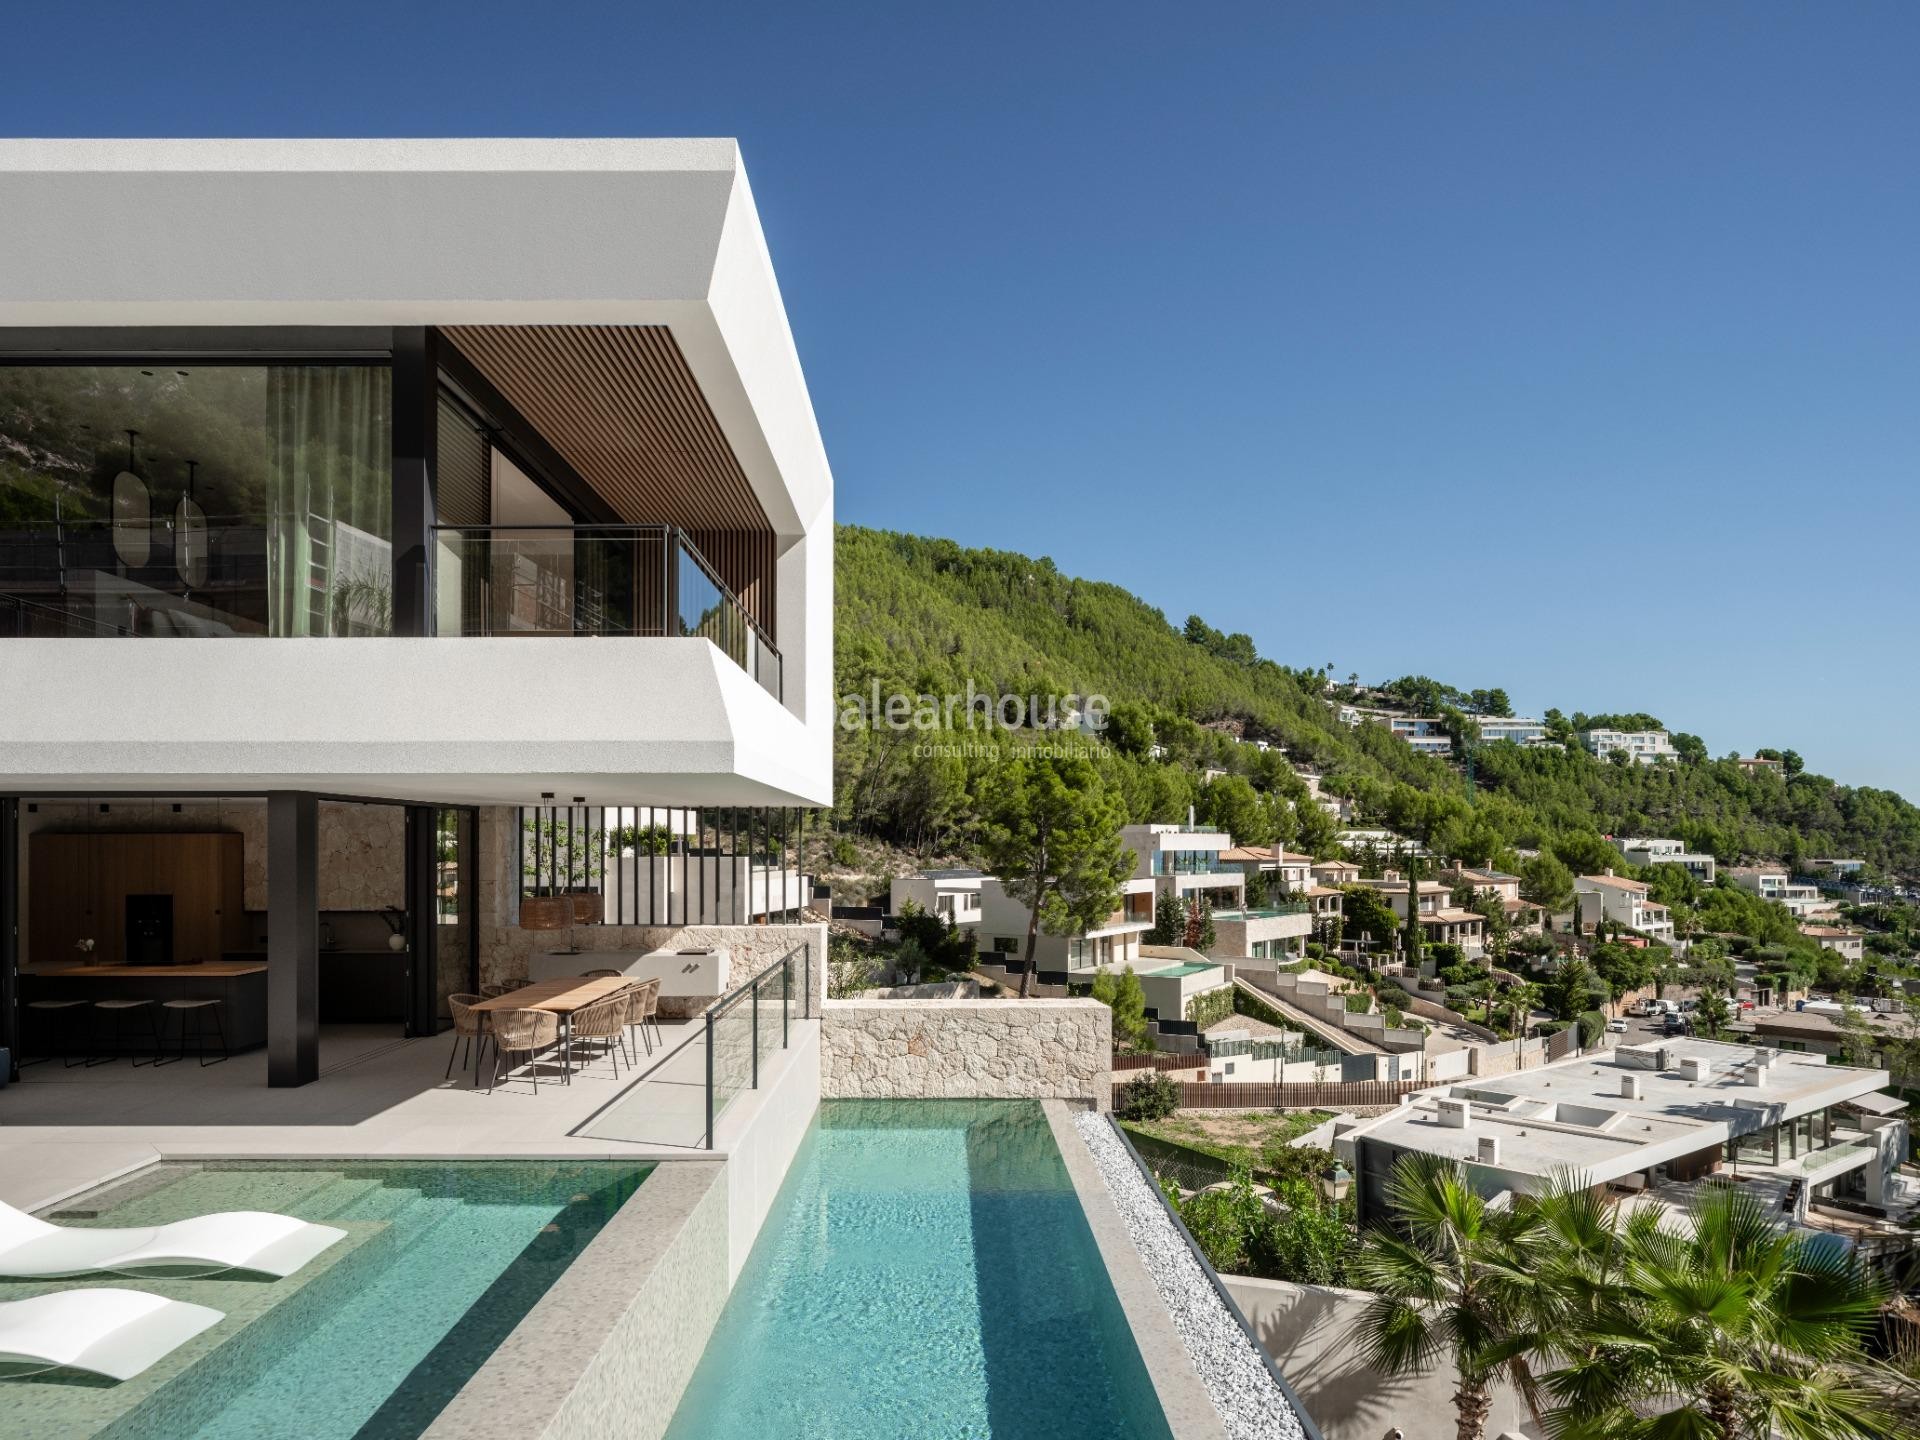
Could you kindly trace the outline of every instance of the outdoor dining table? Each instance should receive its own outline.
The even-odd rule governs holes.
[[[482,1012],[523,1009],[546,1010],[559,1015],[563,1053],[570,1056],[572,1013],[621,992],[633,982],[623,977],[561,977],[532,983],[501,995],[472,1003],[470,1010]],[[571,1070],[569,1065],[563,1074],[563,1083],[570,1084]],[[479,1068],[476,1064],[474,1084],[477,1088]]]

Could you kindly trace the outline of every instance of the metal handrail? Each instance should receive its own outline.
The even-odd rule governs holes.
[[[749,1088],[759,1089],[760,1029],[759,1002],[761,986],[775,971],[781,972],[781,1049],[788,1048],[791,1043],[790,1021],[793,973],[791,963],[796,955],[804,956],[801,994],[806,1008],[803,1018],[813,1018],[812,943],[802,942],[729,994],[715,1001],[705,1010],[705,1116],[704,1149],[714,1149],[717,1116],[715,1062],[715,1023],[740,1005],[745,998],[752,1001],[752,1032]]]

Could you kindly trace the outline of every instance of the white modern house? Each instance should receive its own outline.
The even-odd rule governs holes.
[[[1645,883],[1614,875],[1610,870],[1602,874],[1575,877],[1574,887],[1581,914],[1622,926],[1658,941],[1671,944],[1676,934],[1669,907],[1650,899],[1649,887]]]
[[[624,925],[643,948],[699,921],[738,925],[796,915],[806,810],[831,803],[833,482],[740,153],[729,140],[0,141],[0,1021],[0,1043],[21,1054],[20,1007],[38,997],[104,995],[103,961],[154,967],[148,1002],[221,974],[228,1020],[268,1052],[271,1084],[314,1080],[329,1008],[367,998],[416,1035],[445,1023],[447,995],[514,972],[572,925]],[[611,838],[638,811],[679,816],[651,837]],[[343,942],[392,955],[346,976]],[[197,959],[197,983],[164,968]]]
[[[1232,837],[1222,830],[1190,824],[1150,823],[1122,827],[1121,842],[1137,857],[1133,879],[1150,881],[1153,895],[1170,894],[1182,900],[1201,896],[1215,909],[1232,908],[1244,901],[1245,874],[1239,866],[1226,860],[1223,853],[1235,847]]]
[[[1543,721],[1527,717],[1507,717],[1483,716],[1476,718],[1480,739],[1488,744],[1506,741],[1525,746],[1534,746],[1545,740],[1547,732]]]
[[[1714,855],[1688,851],[1682,842],[1676,839],[1647,837],[1619,837],[1611,842],[1629,864],[1642,867],[1663,864],[1678,865],[1704,884],[1713,884],[1716,872],[1716,864]]]
[[[1475,1189],[1488,1196],[1542,1191],[1557,1175],[1576,1174],[1587,1183],[1656,1195],[1728,1168],[1781,1201],[1786,1219],[1803,1219],[1809,1203],[1838,1194],[1883,1207],[1894,1200],[1896,1166],[1905,1155],[1907,1127],[1898,1100],[1879,1094],[1890,1078],[1885,1070],[1829,1065],[1819,1056],[1680,1038],[1585,1055],[1543,1067],[1419,1092],[1385,1115],[1336,1127],[1334,1147],[1353,1173],[1361,1223],[1383,1216],[1387,1183],[1400,1156],[1419,1152],[1459,1159]]]
[[[1140,968],[1140,946],[1153,924],[1154,882],[1146,877],[1133,877],[1123,882],[1120,903],[1111,914],[1077,934],[1059,935],[1040,929],[1035,939],[1035,978],[1042,984],[1057,985],[1085,979],[1101,969]],[[975,932],[979,950],[1005,962],[1016,962],[1024,958],[1032,908],[1008,894],[999,879],[985,876],[979,890],[981,913]]]
[[[1591,753],[1604,760],[1614,752],[1622,752],[1635,764],[1654,764],[1678,758],[1678,752],[1672,745],[1666,730],[1624,731],[1607,728],[1595,728],[1578,732],[1578,737],[1582,745]]]
[[[1794,881],[1783,866],[1730,866],[1726,874],[1739,887],[1784,906],[1798,919],[1833,907],[1833,902],[1824,896],[1817,885]]]
[[[1454,748],[1453,737],[1442,728],[1442,722],[1436,717],[1389,715],[1385,718],[1391,732],[1418,753],[1439,757],[1451,756]]]
[[[973,868],[956,867],[925,870],[913,875],[894,877],[890,883],[890,913],[900,915],[908,903],[916,904],[924,912],[963,929],[977,929],[983,917],[982,887],[988,883],[998,884],[983,872]]]

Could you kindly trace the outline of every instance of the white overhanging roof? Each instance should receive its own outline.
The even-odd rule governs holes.
[[[777,535],[797,537],[828,512],[832,480],[738,146],[730,139],[0,140],[0,327],[556,325],[668,325]]]

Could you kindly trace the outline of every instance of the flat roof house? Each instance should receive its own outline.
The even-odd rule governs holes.
[[[1716,861],[1714,855],[1688,851],[1681,841],[1675,839],[1640,837],[1619,837],[1611,842],[1629,864],[1640,866],[1671,864],[1680,866],[1696,879],[1705,884],[1713,884],[1716,872]]]
[[[977,927],[982,917],[982,886],[991,879],[982,871],[966,867],[922,870],[914,875],[895,877],[889,883],[889,909],[893,915],[900,915],[908,903],[917,904],[922,911],[963,929]]]
[[[1652,1190],[1703,1178],[1726,1165],[1753,1181],[1770,1183],[1803,1214],[1807,1200],[1828,1193],[1852,1194],[1878,1206],[1893,1199],[1893,1178],[1906,1147],[1906,1122],[1881,1103],[1887,1071],[1825,1064],[1822,1058],[1702,1040],[1680,1039],[1614,1049],[1529,1070],[1418,1092],[1389,1113],[1336,1132],[1335,1147],[1354,1174],[1361,1222],[1383,1215],[1387,1183],[1400,1156],[1417,1151],[1461,1160],[1474,1187],[1486,1195],[1539,1192],[1557,1175],[1575,1175],[1588,1184]]]
[[[1602,759],[1616,752],[1624,753],[1635,764],[1656,764],[1663,760],[1677,759],[1679,753],[1671,744],[1668,732],[1664,730],[1624,731],[1601,727],[1578,732],[1578,740],[1589,752]]]
[[[721,994],[752,953],[752,922],[799,916],[804,811],[831,803],[833,482],[738,147],[730,140],[0,140],[0,953],[2,1042],[20,1055],[19,1002],[56,994],[165,993],[222,969],[229,1024],[267,1051],[272,1085],[315,1080],[326,1022],[373,1013],[425,1035],[447,1021],[447,995],[527,972],[572,924],[618,926],[638,953],[704,922],[703,943],[735,954],[695,986]]]
[[[1784,867],[1757,865],[1728,867],[1726,874],[1739,887],[1782,905],[1797,918],[1833,908],[1833,903],[1821,891],[1818,885],[1795,882]]]

